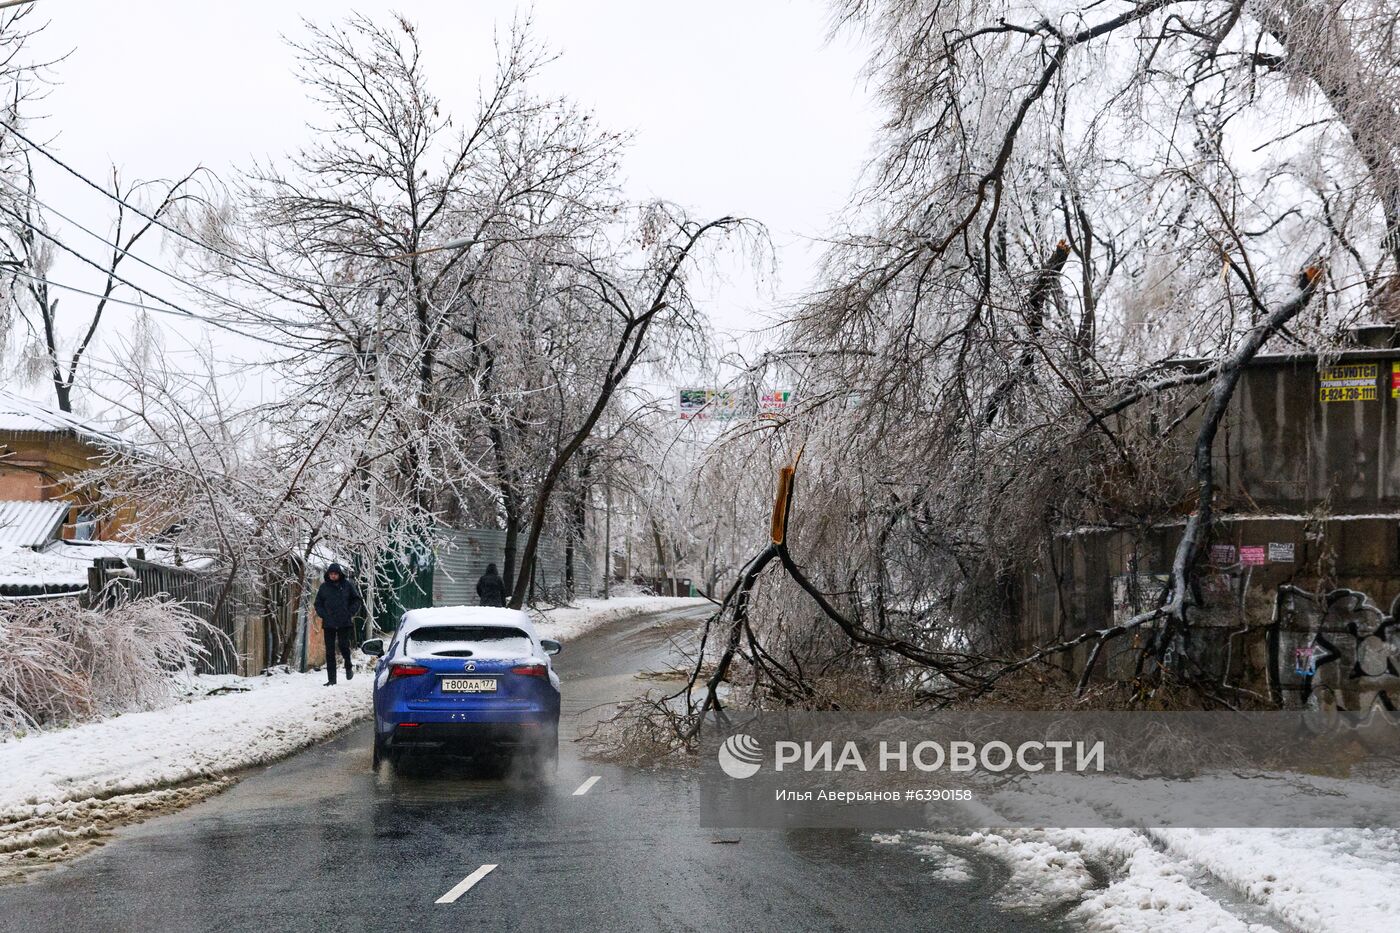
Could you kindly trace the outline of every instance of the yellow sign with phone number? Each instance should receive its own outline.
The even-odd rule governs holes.
[[[1319,371],[1319,402],[1344,402],[1375,401],[1378,397],[1377,381],[1379,373],[1379,364],[1354,364],[1328,367]],[[1393,364],[1393,372],[1397,370],[1400,364]],[[1392,387],[1392,396],[1397,393]]]

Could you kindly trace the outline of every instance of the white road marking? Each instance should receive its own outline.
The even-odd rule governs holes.
[[[593,776],[589,778],[573,792],[572,796],[579,796],[584,795],[600,780],[600,776]]]
[[[470,874],[450,890],[434,902],[438,904],[448,904],[453,903],[498,866],[494,864],[484,864]]]

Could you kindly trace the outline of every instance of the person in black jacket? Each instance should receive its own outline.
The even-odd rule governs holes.
[[[351,642],[355,618],[363,612],[364,604],[360,593],[355,584],[347,579],[341,566],[337,563],[331,563],[327,569],[315,599],[315,610],[322,623],[325,645],[328,678],[327,685],[334,685],[336,681],[336,666],[335,655],[337,647],[344,661],[347,679],[353,679],[353,670],[351,662]]]
[[[493,563],[488,565],[486,571],[479,579],[476,586],[476,591],[481,606],[498,607],[505,607],[506,603],[505,583],[497,571],[496,565]]]

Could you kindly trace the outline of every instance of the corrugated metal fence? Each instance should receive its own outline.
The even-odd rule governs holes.
[[[440,528],[437,533],[433,596],[435,605],[475,605],[477,600],[474,586],[489,564],[495,563],[499,571],[504,565],[505,531],[497,529],[456,529]],[[543,538],[538,549],[534,581],[536,598],[552,602],[563,602],[566,592],[566,545],[557,539]],[[573,558],[575,595],[590,596],[598,584],[594,577],[591,556],[587,547],[576,543]],[[518,547],[523,550],[524,538],[522,534]]]

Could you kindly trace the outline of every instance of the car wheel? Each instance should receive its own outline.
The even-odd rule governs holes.
[[[376,730],[373,741],[372,766],[373,770],[377,771],[385,757],[383,742]]]

